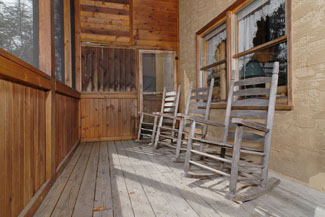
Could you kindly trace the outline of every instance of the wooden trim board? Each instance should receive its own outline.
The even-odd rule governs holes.
[[[91,138],[81,138],[81,142],[91,142],[108,141],[115,141],[128,140],[132,140],[136,139],[137,136],[122,136],[118,137],[107,137]]]

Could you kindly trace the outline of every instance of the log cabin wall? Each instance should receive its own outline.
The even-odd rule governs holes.
[[[139,49],[156,50],[168,50],[177,51],[178,43],[178,0],[173,0],[79,0],[81,51],[80,63],[81,71],[81,85],[82,89],[81,102],[81,135],[82,141],[112,140],[119,140],[132,139],[136,137],[139,106],[139,84],[138,69]]]
[[[27,205],[28,208],[25,214],[36,209],[37,204],[49,189],[51,183],[54,181],[59,169],[67,155],[78,142],[80,137],[79,132],[79,108],[80,94],[64,84],[54,80],[48,75],[33,67],[1,49],[0,50],[0,167],[0,216],[7,216],[5,217],[18,216]],[[50,141],[52,127],[55,131],[55,144],[52,145]],[[51,94],[55,95],[56,106],[52,109]],[[51,117],[51,111],[55,116],[54,126]],[[51,167],[53,162],[53,172]]]

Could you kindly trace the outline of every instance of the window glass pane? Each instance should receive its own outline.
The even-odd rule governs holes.
[[[226,37],[227,39],[226,30],[226,25],[224,24],[211,31],[203,37],[203,40],[201,40],[201,48],[204,52],[201,52],[201,67],[212,64],[221,60],[227,59],[226,58]],[[206,44],[206,49],[204,50],[203,42],[207,43]]]
[[[272,74],[273,66],[275,61],[279,61],[280,65],[278,87],[278,95],[287,96],[287,74],[288,70],[287,53],[287,43],[282,43],[255,53],[244,56],[239,58],[239,65],[240,79],[263,76],[271,76]]]
[[[238,48],[239,53],[250,49],[254,47],[275,39],[285,35],[286,33],[285,5],[285,0],[256,0],[238,13],[238,40],[239,41]]]
[[[54,26],[55,30],[54,30],[55,50],[55,71],[56,79],[61,80],[59,81],[65,82],[65,76],[64,71],[65,67],[64,62],[64,27],[63,6],[63,0],[55,0],[54,3]]]
[[[207,84],[206,86],[208,87],[210,83],[212,78],[214,78],[213,98],[213,101],[222,101],[226,100],[227,94],[227,80],[226,69],[226,65],[225,63],[209,69],[206,73],[207,73]]]
[[[143,70],[143,92],[162,92],[165,85],[168,92],[174,90],[174,55],[170,54],[156,53],[158,54],[150,53],[143,53],[143,60],[142,64]]]
[[[38,62],[39,58],[38,53],[38,0],[0,0],[0,47],[21,59],[34,66],[38,68]]]

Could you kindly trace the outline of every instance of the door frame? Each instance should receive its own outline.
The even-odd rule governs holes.
[[[138,76],[139,74],[138,81],[138,90],[139,108],[139,112],[143,112],[143,74],[142,72],[143,68],[142,64],[143,58],[143,54],[149,53],[152,54],[169,54],[173,55],[174,63],[174,91],[178,90],[177,89],[177,64],[176,59],[177,53],[176,51],[160,50],[140,49],[138,51]]]

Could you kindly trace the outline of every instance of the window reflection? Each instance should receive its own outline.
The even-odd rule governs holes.
[[[34,66],[38,67],[38,0],[0,0],[0,47],[12,54]]]

